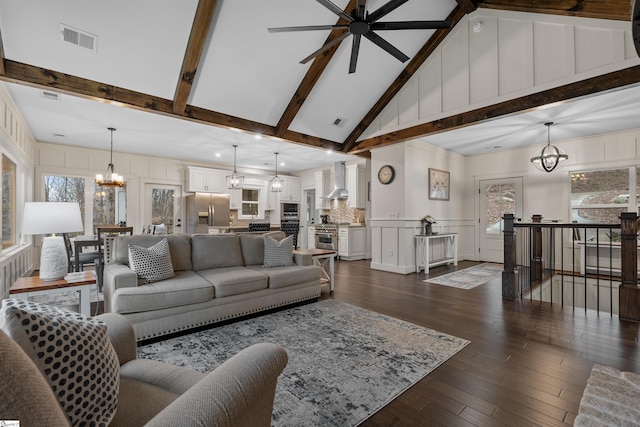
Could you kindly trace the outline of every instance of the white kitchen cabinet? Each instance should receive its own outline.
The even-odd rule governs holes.
[[[233,210],[241,210],[242,206],[242,189],[231,189],[229,190],[230,198],[230,209]]]
[[[366,186],[366,174],[365,165],[359,164],[349,165],[346,168],[346,183],[348,194],[347,205],[351,208],[366,208],[366,202],[367,191]]]
[[[315,249],[315,226],[309,224],[307,234],[308,232],[307,238],[308,236],[307,244],[307,248],[310,249]]]
[[[355,260],[364,259],[365,255],[365,227],[359,226],[339,226],[338,233],[338,255],[340,259],[349,261],[350,260]]]
[[[331,180],[331,171],[327,170],[321,171],[315,171],[315,185],[316,205],[316,209],[324,209],[322,210],[330,209],[330,200],[323,197],[329,194],[332,189]]]
[[[201,192],[220,193],[225,192],[225,176],[224,171],[206,168],[189,166],[188,168],[187,181],[187,192]]]
[[[299,203],[301,198],[301,182],[299,177],[282,176],[283,180],[283,189],[280,195],[280,202],[290,202]]]

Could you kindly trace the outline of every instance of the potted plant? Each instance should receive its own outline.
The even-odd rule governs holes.
[[[432,224],[433,224],[437,223],[435,219],[429,214],[427,214],[421,219],[422,227],[422,234],[425,235],[431,235],[432,233]]]

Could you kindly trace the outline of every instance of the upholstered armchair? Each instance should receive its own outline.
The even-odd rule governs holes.
[[[107,332],[120,362],[120,377],[117,409],[109,426],[270,426],[277,379],[287,363],[287,355],[283,348],[274,344],[257,344],[247,348],[232,357],[209,374],[200,373],[189,369],[168,365],[157,361],[137,359],[135,334],[130,324],[124,317],[117,314],[105,314],[97,317],[107,324]],[[0,330],[0,420],[21,420],[21,427],[40,426],[46,425],[53,427],[70,425],[49,384],[36,365],[15,341]]]

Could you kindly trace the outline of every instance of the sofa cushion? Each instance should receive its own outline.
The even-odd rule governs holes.
[[[315,265],[309,265],[301,266],[295,265],[293,266],[283,267],[263,268],[259,266],[253,266],[248,268],[264,272],[269,277],[268,287],[272,289],[281,288],[308,282],[319,281],[321,277],[321,268]]]
[[[42,304],[21,300],[8,299],[3,301],[0,317],[0,326],[24,351],[34,362],[48,382],[71,425],[108,425],[115,414],[119,389],[119,362],[118,357],[109,339],[106,325],[98,320],[86,317],[77,313]]]
[[[264,261],[264,236],[269,236],[279,241],[286,237],[285,233],[281,231],[272,231],[262,235],[246,234],[240,235],[240,240],[243,258],[245,266],[256,265],[262,265]]]
[[[131,244],[142,247],[148,248],[156,244],[163,239],[167,239],[169,246],[172,264],[175,271],[183,271],[192,270],[191,255],[191,237],[187,234],[172,234],[168,235],[147,235],[119,236],[115,238],[113,242],[112,259],[113,262],[129,265],[128,249],[128,245]]]
[[[293,258],[293,234],[279,241],[269,236],[264,236],[264,258],[263,267],[277,267],[294,265]]]
[[[192,262],[194,271],[206,270],[213,268],[220,268],[238,266],[243,266],[243,260],[239,236],[234,234],[219,234],[215,235],[197,234],[192,236],[191,242],[192,244]]]
[[[132,270],[136,272],[139,285],[151,283],[170,278],[175,276],[171,258],[167,239],[165,238],[156,244],[148,248],[141,247],[131,244],[128,245],[129,253],[129,264]]]
[[[228,267],[226,268],[218,268],[198,271],[198,273],[215,287],[215,292],[216,298],[218,298],[266,289],[268,286],[268,277],[264,272],[243,267]]]
[[[112,311],[122,314],[161,309],[199,303],[209,301],[214,298],[214,289],[212,285],[196,273],[192,271],[180,271],[172,278],[142,286],[121,288],[116,291],[116,297],[112,299]]]

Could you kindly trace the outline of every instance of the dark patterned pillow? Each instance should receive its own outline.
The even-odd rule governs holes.
[[[129,265],[136,273],[138,277],[138,285],[147,284],[174,277],[175,275],[171,259],[168,240],[165,237],[153,246],[146,248],[130,244],[128,245],[129,259]]]
[[[289,266],[294,265],[293,258],[293,234],[279,241],[269,236],[265,235],[264,238],[264,258],[263,267],[272,267]]]
[[[115,414],[119,389],[119,380],[120,374],[118,357],[108,337],[106,325],[98,320],[86,317],[80,314],[50,306],[22,300],[5,299],[0,310],[0,328],[16,342],[34,362],[48,382],[71,425],[84,425],[107,426]]]

